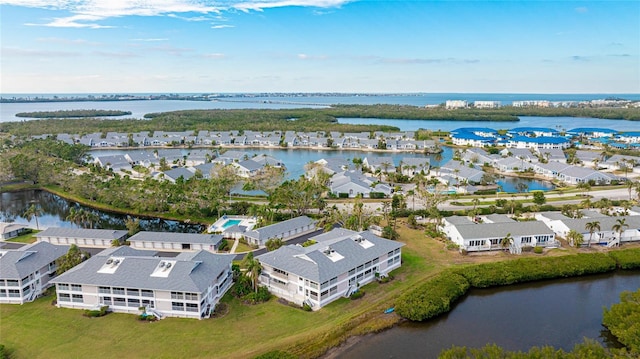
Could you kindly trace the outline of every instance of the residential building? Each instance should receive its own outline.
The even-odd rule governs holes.
[[[307,247],[288,245],[256,257],[263,267],[260,277],[260,284],[265,285],[272,294],[299,305],[307,304],[316,310],[343,296],[348,296],[362,286],[374,280],[378,276],[383,276],[401,266],[401,249],[404,244],[379,237],[368,231],[358,232],[342,229],[336,229],[313,238],[317,243]]]
[[[208,318],[220,299],[232,285],[232,273],[231,266],[234,255],[214,254],[206,251],[186,252],[170,258],[157,257],[153,251],[141,251],[124,246],[106,249],[51,281],[56,285],[57,307],[81,309],[96,309],[106,305],[110,311],[115,312],[137,314],[141,313],[140,307],[144,307],[147,313],[161,317]]]
[[[67,228],[57,227],[50,227],[40,232],[35,234],[35,236],[38,242],[46,242],[55,245],[69,245],[73,244],[79,247],[107,248],[112,246],[114,241],[123,242],[127,236],[127,230],[96,229]]]
[[[464,108],[468,107],[468,102],[465,100],[448,100],[445,102],[445,106],[447,109],[451,109]]]
[[[501,102],[499,101],[474,101],[474,107],[477,108],[485,109],[498,108],[502,106]]]
[[[8,250],[0,249],[0,303],[21,304],[32,301],[44,292],[47,288],[51,286],[50,279],[56,275],[56,260],[66,254],[69,248],[68,246],[57,246],[43,242],[38,242],[13,250]]]
[[[173,232],[159,232],[143,231],[137,233],[128,239],[129,243],[132,248],[141,249],[169,251],[195,251],[204,250],[215,253],[218,249],[223,236],[218,234],[175,233]]]
[[[285,241],[312,232],[316,230],[316,221],[306,216],[301,216],[295,218],[263,227],[254,229],[251,231],[245,232],[244,236],[248,243],[253,245],[264,246],[267,240],[274,238],[279,238]]]
[[[422,173],[426,175],[429,171],[430,165],[429,158],[404,157],[401,161],[401,170],[402,174],[411,178],[418,174]]]
[[[13,238],[19,236],[29,228],[25,225],[14,223],[10,223],[0,222],[0,240],[5,240]]]

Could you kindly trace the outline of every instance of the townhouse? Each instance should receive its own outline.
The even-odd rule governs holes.
[[[169,251],[192,251],[205,250],[213,253],[217,252],[221,241],[223,239],[222,235],[214,234],[181,233],[165,232],[141,231],[129,238],[130,247],[137,249],[141,249]]]
[[[295,245],[288,245],[256,257],[263,267],[259,279],[261,284],[267,287],[272,294],[299,305],[308,304],[314,311],[344,296],[348,296],[379,276],[385,276],[391,271],[401,266],[401,249],[404,244],[379,237],[368,231],[359,232],[343,229],[335,229],[327,233],[314,237],[316,244],[306,247]]]
[[[184,252],[175,257],[166,258],[157,256],[154,251],[142,251],[124,246],[106,249],[51,281],[56,285],[57,307],[80,309],[96,309],[106,305],[109,311],[124,313],[139,314],[143,310],[160,318],[167,317],[179,317],[200,319],[208,318],[220,299],[232,285],[232,255],[214,254],[206,251]]]
[[[316,221],[306,216],[301,216],[281,222],[248,231],[244,233],[245,238],[249,244],[253,245],[262,246],[270,239],[275,238],[279,238],[284,241],[298,237],[312,232],[316,230]]]
[[[127,230],[97,229],[70,228],[54,227],[50,227],[40,232],[35,234],[35,236],[38,242],[46,242],[55,245],[75,245],[79,247],[105,248],[113,246],[114,241],[121,243],[127,238]]]

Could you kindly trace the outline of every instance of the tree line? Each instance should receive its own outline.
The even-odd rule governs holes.
[[[48,111],[26,112],[17,113],[15,117],[32,118],[67,118],[92,117],[96,117],[119,116],[131,115],[132,111],[110,110],[82,109],[77,110],[66,110]]]

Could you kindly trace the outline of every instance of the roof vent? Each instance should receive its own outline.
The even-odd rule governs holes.
[[[112,260],[111,258],[107,260],[106,263],[107,264],[109,265],[113,263],[113,258]]]
[[[115,259],[113,262],[113,265],[116,266],[119,264],[120,264],[120,260],[119,259]]]
[[[166,263],[165,262],[160,262],[160,265],[159,263],[160,268],[166,267],[165,266]]]
[[[167,262],[165,267],[168,269],[172,266],[172,263]]]

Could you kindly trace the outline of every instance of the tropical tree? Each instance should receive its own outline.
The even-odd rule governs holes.
[[[599,221],[594,221],[590,222],[585,223],[585,229],[589,231],[590,235],[588,245],[590,248],[593,236],[593,235],[596,231],[600,231],[601,230],[600,223]]]
[[[56,272],[58,275],[65,272],[81,263],[90,257],[90,255],[88,252],[82,251],[74,244],[72,244],[69,249],[67,253],[56,260],[57,267]]]
[[[545,195],[543,191],[536,191],[534,192],[533,193],[533,202],[538,205],[542,205],[546,202],[546,198]]]
[[[612,230],[617,233],[618,233],[618,246],[620,246],[621,238],[622,234],[629,226],[630,225],[626,223],[626,218],[621,218],[616,220],[616,223],[612,226]]]
[[[34,218],[36,223],[36,229],[39,230],[38,216],[42,215],[42,211],[39,206],[35,204],[31,204],[31,206],[24,212],[23,216],[26,220],[30,222],[32,218]]]
[[[584,239],[583,235],[579,232],[573,229],[571,229],[567,235],[566,238],[571,246],[575,246],[578,247],[583,243]]]
[[[514,240],[510,233],[506,233],[508,234],[503,238],[502,239],[500,243],[503,250],[508,250],[510,246],[513,242]]]
[[[254,258],[253,253],[249,252],[242,261],[242,265],[246,271],[246,275],[250,278],[255,292],[257,292],[258,288],[258,279],[262,269],[260,264],[258,260]]]
[[[129,237],[130,236],[132,236],[137,233],[140,232],[141,228],[140,223],[140,219],[136,218],[134,219],[131,217],[127,217],[126,221],[125,222],[125,227],[127,228]]]
[[[284,242],[281,238],[277,237],[276,237],[268,239],[265,243],[265,244],[267,251],[273,251],[283,246]]]

